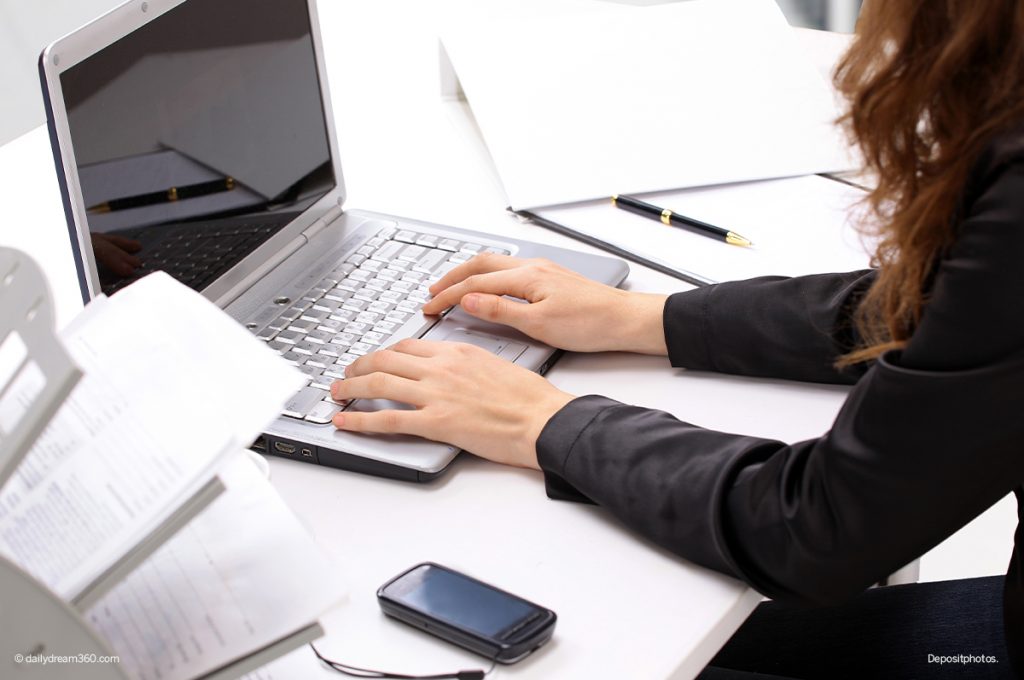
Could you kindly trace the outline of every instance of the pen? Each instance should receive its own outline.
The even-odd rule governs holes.
[[[629,196],[617,195],[611,198],[612,206],[646,217],[659,220],[667,226],[676,226],[702,235],[720,239],[731,245],[742,246],[752,246],[751,241],[736,233],[698,220],[680,215],[668,209],[664,209]]]
[[[86,210],[92,213],[103,213],[146,206],[198,197],[235,189],[235,181],[231,176],[221,179],[178,187],[171,187],[166,190],[158,191],[110,200],[90,207]]]

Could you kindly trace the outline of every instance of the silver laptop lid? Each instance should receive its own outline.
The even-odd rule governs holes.
[[[51,134],[84,299],[115,291],[151,270],[162,269],[216,301],[226,304],[253,272],[261,271],[313,224],[343,201],[344,193],[326,82],[314,0],[133,0],[46,48],[40,63]]]

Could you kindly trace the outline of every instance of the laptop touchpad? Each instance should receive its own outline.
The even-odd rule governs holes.
[[[524,344],[511,340],[459,328],[455,329],[440,337],[443,341],[465,343],[475,345],[510,361],[514,361],[528,348]]]

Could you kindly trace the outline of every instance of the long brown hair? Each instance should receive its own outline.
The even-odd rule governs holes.
[[[838,66],[833,80],[850,107],[841,120],[862,151],[868,170],[877,176],[877,185],[865,201],[877,224],[879,242],[874,259],[879,275],[856,309],[855,322],[864,342],[840,360],[842,366],[874,359],[889,349],[902,347],[916,328],[927,302],[930,278],[938,261],[956,238],[957,212],[971,168],[992,138],[1024,118],[1024,0],[866,0],[853,44]]]

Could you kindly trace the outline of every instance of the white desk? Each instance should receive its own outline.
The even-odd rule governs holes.
[[[560,618],[552,644],[517,666],[499,668],[492,677],[553,678],[693,678],[753,609],[760,597],[740,583],[693,566],[631,535],[598,508],[546,500],[540,475],[464,457],[437,483],[420,486],[272,459],[272,481],[325,548],[337,556],[351,590],[351,602],[326,620],[328,635],[319,645],[323,652],[347,663],[410,673],[428,673],[481,666],[479,659],[384,618],[376,606],[375,589],[387,579],[418,561],[431,560],[453,566],[555,609]],[[484,150],[463,132],[462,119],[439,99],[432,4],[413,0],[324,0],[320,10],[350,205],[572,247],[579,245],[536,227],[522,225],[505,215],[499,185]],[[574,394],[601,393],[628,402],[660,408],[701,425],[794,441],[820,435],[828,428],[845,395],[844,389],[669,370],[665,359],[619,355],[571,355],[549,374],[553,383]],[[0,150],[0,243],[24,248],[40,261],[52,280],[61,322],[66,323],[80,304],[47,137],[41,127]],[[634,266],[627,287],[666,292],[684,288],[677,280]],[[315,677],[338,677],[325,669]]]

